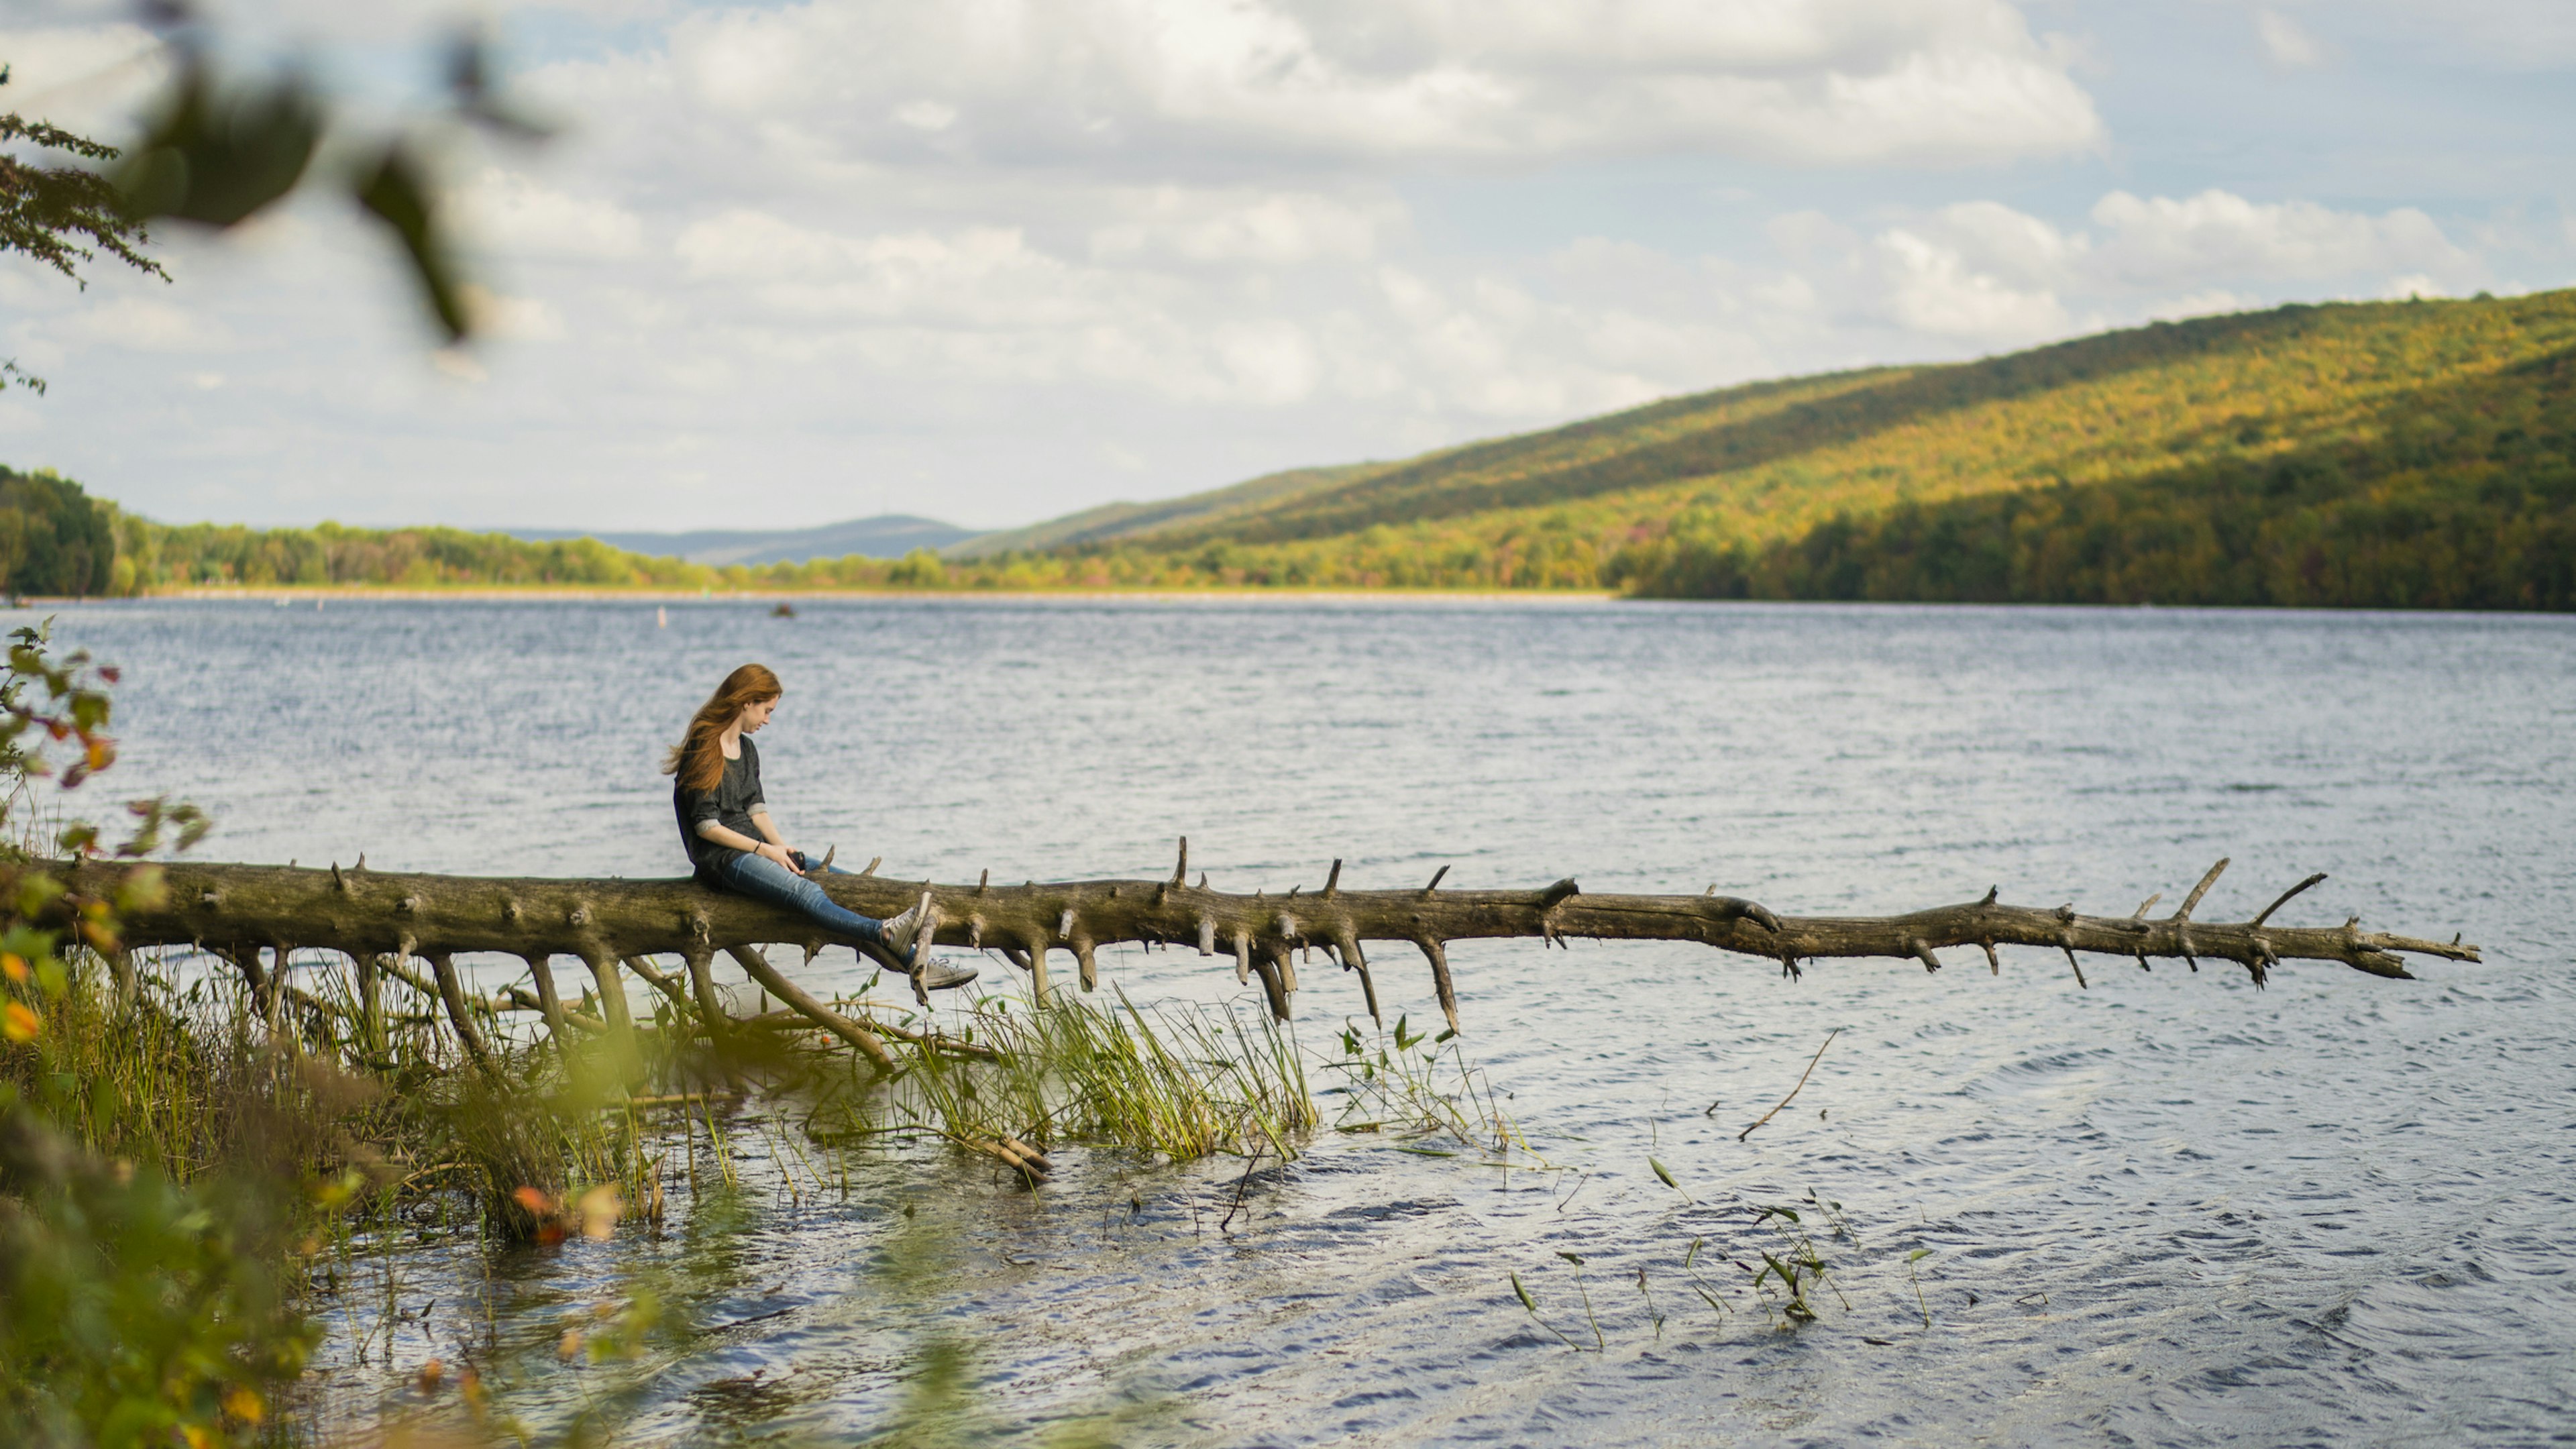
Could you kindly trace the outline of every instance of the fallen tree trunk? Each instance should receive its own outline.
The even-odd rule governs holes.
[[[1454,940],[1515,937],[1690,941],[1779,963],[1790,976],[1817,959],[1894,958],[1940,968],[1940,950],[1976,946],[1999,974],[1998,945],[2061,950],[2083,985],[2079,953],[2135,960],[2232,960],[2260,983],[2284,960],[2334,961],[2379,977],[2408,979],[2403,954],[2478,961],[2478,947],[2360,931],[2356,919],[2331,927],[2279,927],[2270,917],[2323,876],[2311,876],[2245,922],[2199,922],[2192,914],[2229,862],[2220,860],[2170,915],[2097,916],[1983,900],[1884,917],[1793,917],[1732,896],[1590,895],[1569,879],[1538,890],[1441,890],[1445,869],[1417,889],[1343,890],[1336,860],[1321,891],[1237,895],[1187,883],[1187,841],[1170,879],[959,886],[846,874],[815,877],[833,899],[868,916],[890,917],[929,894],[936,943],[999,951],[1049,992],[1053,952],[1072,955],[1084,990],[1097,985],[1096,952],[1109,944],[1180,945],[1229,960],[1240,982],[1259,978],[1273,1013],[1285,1020],[1299,985],[1298,960],[1319,949],[1358,977],[1367,1010],[1378,1014],[1368,943],[1409,945],[1425,959],[1444,1016],[1457,1029],[1457,997],[1444,948]],[[798,944],[810,955],[834,939],[801,916],[687,880],[485,878],[369,871],[362,862],[348,870],[182,862],[165,866],[159,903],[123,911],[121,949],[194,945],[233,961],[260,992],[284,972],[259,970],[263,947],[281,966],[292,948],[328,948],[363,964],[383,957],[401,980],[414,956],[435,964],[440,994],[471,1051],[482,1051],[446,963],[458,952],[494,952],[523,958],[534,980],[536,1004],[559,1039],[569,1023],[549,965],[559,955],[583,961],[599,984],[604,1028],[629,1031],[620,965],[630,958],[677,954],[710,1030],[722,1029],[709,969],[716,952],[731,954],[774,994],[884,1067],[891,1061],[879,1036],[798,990],[758,953],[760,944]],[[66,903],[101,896],[132,866],[91,862],[28,866],[67,887]],[[678,1001],[676,983],[654,977]]]

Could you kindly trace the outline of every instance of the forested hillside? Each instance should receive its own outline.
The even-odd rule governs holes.
[[[542,543],[451,529],[272,529],[154,523],[92,501],[54,475],[0,472],[0,575],[16,593],[119,593],[206,585],[528,585],[685,588],[1618,588],[1642,596],[2569,609],[2576,594],[2576,291],[2516,299],[2295,307],[2117,332],[1970,364],[1876,369],[1737,387],[1403,461],[1302,469],[1160,504],[1112,505],[932,553],[717,568],[622,551],[592,539]]]
[[[1179,585],[1214,582],[1337,587],[1621,588],[1673,597],[1852,598],[2570,608],[2572,472],[2569,351],[2576,346],[2576,292],[2517,299],[2297,307],[2112,333],[1982,362],[1796,379],[1682,398],[1556,430],[1445,451],[1241,515],[977,565],[970,577],[1014,584]]]

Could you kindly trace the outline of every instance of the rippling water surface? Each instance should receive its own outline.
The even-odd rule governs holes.
[[[665,1235],[512,1253],[489,1265],[492,1293],[410,1329],[415,1360],[450,1336],[550,1343],[565,1313],[652,1264],[695,1324],[740,1324],[645,1379],[634,1423],[644,1437],[848,1439],[888,1421],[931,1329],[964,1339],[993,1421],[1029,1431],[1108,1413],[1122,1442],[1624,1444],[1923,1442],[2233,1444],[2564,1443],[2576,1418],[2576,620],[2517,617],[1308,600],[813,602],[785,621],[754,605],[559,602],[354,602],[90,605],[63,611],[58,635],[124,664],[122,790],[184,793],[220,816],[207,857],[485,873],[677,874],[680,859],[657,755],[722,672],[749,657],[779,669],[790,693],[762,744],[773,807],[794,840],[942,880],[1159,875],[1181,833],[1220,889],[1315,887],[1335,856],[1352,884],[1536,885],[1569,874],[1593,890],[1730,891],[1797,913],[1894,911],[1979,896],[2118,913],[2235,858],[2202,917],[2242,917],[2311,870],[2332,876],[2285,915],[2482,942],[2484,965],[2423,964],[2414,983],[2295,963],[2259,992],[2234,968],[2087,966],[2006,949],[2000,980],[1971,964],[1827,963],[1788,983],[1774,966],[1674,946],[1470,944],[1455,951],[1469,1049],[1555,1172],[1513,1172],[1328,1133],[1294,1166],[1166,1165],[1070,1149],[1059,1186],[1036,1198],[940,1156],[892,1157],[821,1198],[762,1190],[762,1134],[742,1131],[752,1190],[703,1200]],[[1757,1205],[1799,1204],[1841,1286],[1816,1325],[1778,1332],[1735,1261],[1787,1241]],[[1103,960],[1138,997],[1232,998],[1231,969],[1162,952]],[[1327,1048],[1358,993],[1327,968],[1297,997],[1306,1045]],[[1437,1020],[1426,973],[1390,954],[1378,974],[1390,1013]],[[1841,1033],[1790,1110],[1739,1142],[1833,1029]],[[423,1248],[420,1280],[482,1283],[485,1267]],[[578,1402],[581,1370],[530,1387],[538,1405]],[[855,987],[856,963],[833,951],[807,969],[824,984]],[[1515,1273],[1577,1353],[1521,1310]],[[1824,1232],[1809,1195],[1841,1204],[1849,1235]]]

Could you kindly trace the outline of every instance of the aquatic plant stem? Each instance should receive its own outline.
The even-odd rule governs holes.
[[[1759,1119],[1747,1126],[1739,1135],[1740,1142],[1748,1138],[1751,1132],[1770,1120],[1789,1104],[1802,1088],[1824,1051],[1839,1034],[1839,1027],[1831,1031],[1820,1046],[1791,1092]]]

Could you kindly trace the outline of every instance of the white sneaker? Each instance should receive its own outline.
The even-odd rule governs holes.
[[[977,979],[979,973],[975,968],[961,966],[951,960],[940,959],[923,962],[915,971],[914,978],[923,992],[955,989],[966,985]]]
[[[931,902],[931,893],[924,892],[917,903],[897,916],[880,922],[881,943],[895,959],[908,968],[913,965],[918,952],[920,928],[927,919]]]

